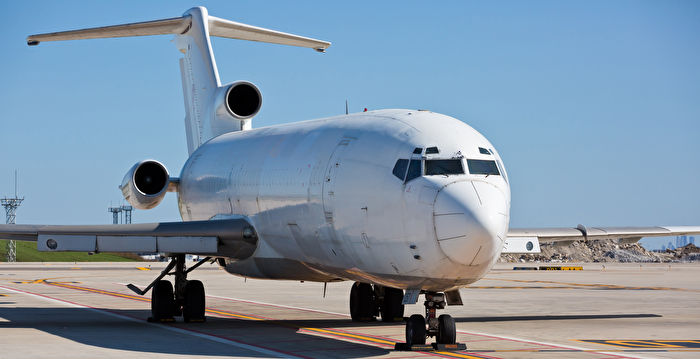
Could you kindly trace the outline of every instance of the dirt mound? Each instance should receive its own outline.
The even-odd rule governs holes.
[[[700,261],[700,249],[692,244],[672,250],[667,250],[663,252],[655,252],[647,250],[637,243],[623,244],[608,240],[599,241],[576,241],[569,245],[541,245],[541,254],[502,254],[499,262],[528,262],[532,261],[549,262],[666,262],[677,262]]]

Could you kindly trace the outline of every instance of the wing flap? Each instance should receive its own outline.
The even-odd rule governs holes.
[[[249,257],[257,247],[257,235],[252,225],[243,217],[206,221],[174,222],[138,224],[95,225],[0,225],[0,239],[6,239],[26,241],[37,241],[37,250],[52,252],[70,251],[87,252],[117,252],[150,253],[158,252],[177,253],[206,254],[241,259]]]
[[[508,238],[531,237],[536,237],[541,243],[549,243],[566,241],[585,240],[609,240],[640,239],[646,237],[673,236],[693,234],[700,234],[700,226],[667,226],[645,227],[587,227],[580,225],[575,228],[552,228],[510,229],[507,235]]]

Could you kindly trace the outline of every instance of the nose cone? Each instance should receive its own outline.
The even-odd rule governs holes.
[[[436,235],[439,244],[444,253],[453,261],[466,265],[479,265],[491,262],[496,255],[501,251],[507,227],[508,213],[508,202],[502,191],[490,183],[478,181],[463,181],[450,184],[440,190],[436,199],[434,207],[434,219]]]

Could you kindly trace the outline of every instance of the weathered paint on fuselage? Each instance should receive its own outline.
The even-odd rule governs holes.
[[[495,151],[493,155],[479,154],[478,147],[493,149],[492,145],[474,129],[454,118],[426,111],[404,110],[382,110],[230,133],[216,137],[197,149],[184,166],[180,177],[179,196],[180,211],[184,220],[202,220],[233,215],[247,216],[259,234],[259,247],[252,257],[241,261],[227,261],[226,270],[234,274],[258,278],[326,281],[348,279],[402,288],[417,288],[442,291],[474,282],[483,276],[498,258],[508,225],[510,201],[510,189],[505,176],[463,175],[437,176],[421,176],[405,183],[391,173],[398,158],[411,159],[414,148],[438,147],[441,153],[422,157],[449,158],[500,159]]]

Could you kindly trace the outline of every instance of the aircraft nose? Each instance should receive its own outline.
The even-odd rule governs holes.
[[[497,187],[489,183],[480,181],[462,181],[450,184],[444,187],[439,191],[434,206],[434,220],[436,236],[439,244],[444,253],[451,259],[456,262],[467,265],[478,265],[489,262],[501,251],[506,230],[508,214],[508,204],[505,196]]]

